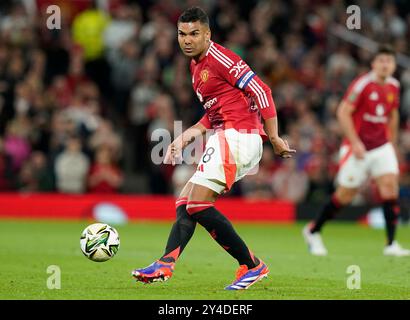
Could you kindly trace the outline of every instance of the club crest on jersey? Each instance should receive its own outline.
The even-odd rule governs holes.
[[[387,93],[387,99],[388,103],[393,103],[394,99],[395,98],[393,93],[389,93],[388,95]]]
[[[209,77],[209,73],[207,69],[205,69],[200,72],[200,77],[203,82],[206,82],[207,81]]]

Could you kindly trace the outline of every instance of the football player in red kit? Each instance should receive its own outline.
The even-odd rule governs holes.
[[[206,113],[199,122],[185,131],[172,142],[167,151],[164,162],[174,164],[181,155],[183,148],[210,129],[215,130],[207,142],[204,153],[198,165],[197,171],[187,183],[176,201],[177,218],[171,230],[163,256],[146,268],[134,270],[132,273],[136,280],[147,283],[167,280],[172,276],[175,264],[194,232],[197,223],[204,227],[218,244],[239,262],[239,267],[234,282],[224,289],[231,290],[246,289],[268,275],[268,268],[264,262],[253,254],[236,232],[228,219],[215,208],[214,204],[218,196],[231,188],[234,182],[239,180],[257,165],[262,155],[262,141],[269,138],[276,154],[284,158],[290,157],[295,150],[290,149],[288,143],[279,137],[275,107],[270,90],[238,55],[212,41],[208,17],[202,9],[194,7],[182,13],[178,21],[178,42],[183,53],[192,59],[190,66],[193,88]],[[260,120],[260,115],[264,118],[265,130]]]
[[[396,69],[395,52],[388,46],[381,46],[372,59],[371,71],[355,79],[349,87],[338,109],[337,116],[343,130],[345,138],[340,149],[339,168],[337,179],[338,187],[315,221],[304,228],[303,234],[312,255],[326,255],[327,251],[320,236],[320,232],[324,224],[333,217],[343,207],[349,204],[357,193],[358,189],[369,176],[375,180],[382,201],[386,227],[387,242],[384,251],[384,255],[397,256],[408,256],[410,251],[401,247],[395,240],[395,231],[399,212],[398,195],[399,186],[398,181],[398,162],[395,150],[396,146],[399,117],[399,104],[400,86],[398,80],[392,77]]]

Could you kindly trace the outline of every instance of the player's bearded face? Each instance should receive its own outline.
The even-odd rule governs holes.
[[[195,57],[200,55],[207,49],[208,41],[210,38],[210,31],[208,26],[200,23],[199,20],[195,22],[188,22],[186,23],[182,22],[178,24],[178,41],[181,49],[184,54],[189,57]]]
[[[394,56],[386,54],[381,54],[376,56],[372,63],[372,68],[378,77],[382,78],[386,78],[390,76],[392,76],[395,71],[396,67],[396,64]]]

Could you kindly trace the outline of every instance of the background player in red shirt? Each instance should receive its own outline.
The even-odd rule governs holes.
[[[398,81],[392,77],[396,69],[395,52],[388,46],[381,46],[373,58],[371,65],[371,71],[355,79],[349,87],[339,107],[337,115],[345,136],[340,151],[339,170],[337,178],[338,186],[330,201],[325,206],[315,221],[304,228],[303,234],[312,255],[326,255],[327,251],[321,239],[320,232],[325,222],[329,220],[343,207],[351,203],[359,188],[370,175],[375,181],[382,201],[386,225],[387,243],[384,251],[384,255],[403,256],[410,255],[410,250],[403,249],[395,240],[395,233],[398,215],[400,211],[398,200],[399,185],[398,180],[398,162],[395,150],[396,146],[399,117],[398,107],[400,90]]]
[[[177,219],[170,233],[164,255],[158,260],[146,268],[134,270],[132,273],[136,280],[144,282],[163,281],[172,276],[175,263],[195,231],[196,222],[203,226],[211,235],[240,265],[234,282],[224,289],[231,290],[239,290],[247,288],[268,274],[268,269],[265,263],[253,255],[227,218],[214,207],[214,203],[220,194],[229,190],[234,182],[239,180],[257,165],[262,155],[262,139],[269,139],[276,154],[284,158],[290,157],[295,150],[290,149],[287,143],[278,136],[276,112],[270,89],[261,81],[241,58],[231,51],[211,41],[208,16],[198,7],[186,10],[178,19],[178,41],[183,53],[192,59],[190,67],[192,76],[193,87],[206,112],[200,121],[177,137],[168,148],[164,162],[174,164],[181,155],[182,149],[196,138],[203,135],[209,128],[216,131],[209,139],[196,172],[183,189],[176,203]],[[260,121],[258,110],[264,119],[266,134]]]

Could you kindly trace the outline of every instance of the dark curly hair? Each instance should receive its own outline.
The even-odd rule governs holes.
[[[178,19],[178,23],[183,22],[183,23],[200,21],[201,24],[205,24],[209,26],[209,18],[205,11],[203,10],[199,7],[192,7],[187,9],[180,15]]]

